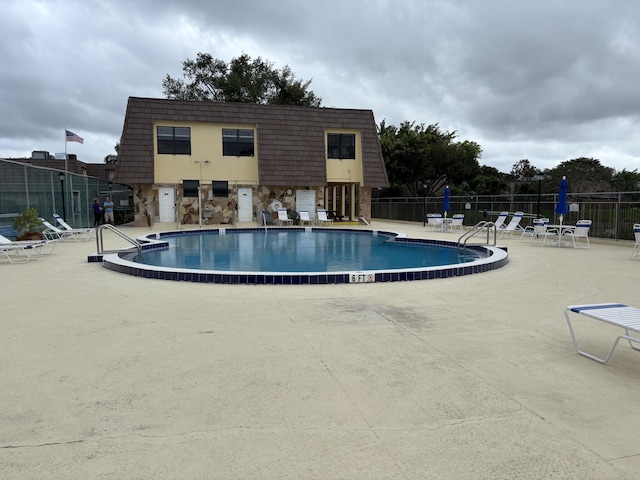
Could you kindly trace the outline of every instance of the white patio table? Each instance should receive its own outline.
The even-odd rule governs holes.
[[[558,241],[554,244],[552,246],[560,247],[564,247],[569,246],[564,244],[561,240],[563,234],[567,231],[575,229],[576,227],[575,225],[565,224],[548,224],[545,229],[556,229],[558,232]]]

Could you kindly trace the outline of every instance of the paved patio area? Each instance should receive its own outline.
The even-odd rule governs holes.
[[[0,264],[0,479],[177,479],[637,479],[640,471],[640,354],[621,343],[609,364],[601,365],[575,354],[562,311],[567,304],[617,302],[639,307],[640,261],[628,260],[632,244],[593,242],[590,250],[533,247],[528,240],[506,239],[511,261],[506,267],[487,273],[451,279],[392,283],[316,286],[237,286],[148,280],[115,273],[85,261],[96,249],[95,243],[60,243],[52,255],[23,265]],[[578,333],[589,348],[606,350],[617,331],[591,319],[577,322]],[[457,239],[458,234],[428,232],[421,224],[375,221],[371,227],[404,232],[410,236]],[[149,229],[122,228],[130,236],[148,233]],[[122,242],[105,236],[107,248]]]

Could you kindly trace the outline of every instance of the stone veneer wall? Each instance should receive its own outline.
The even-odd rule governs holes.
[[[296,211],[295,191],[304,187],[282,187],[252,186],[246,185],[252,188],[252,198],[254,218],[257,213],[264,210],[271,211],[274,218],[276,217],[272,204],[277,201],[286,209]],[[234,220],[233,216],[236,208],[236,186],[230,186],[230,197],[209,197],[210,185],[203,185],[203,224],[231,224]],[[158,195],[159,191],[158,186],[138,184],[133,186],[134,196],[134,226],[150,226],[156,221],[159,210]],[[198,201],[197,197],[181,197],[182,190],[178,188],[176,194],[176,201],[179,208],[178,219],[181,224],[199,224]],[[359,193],[358,218],[363,217],[370,223],[371,217],[371,187],[359,187]],[[313,188],[316,192],[316,208],[325,208],[324,188]],[[244,185],[238,185],[241,189]],[[291,190],[291,194],[286,193]]]
[[[264,210],[272,212],[272,218],[277,218],[273,204],[278,201],[286,210],[296,211],[295,198],[296,200],[296,190],[305,189],[302,187],[283,187],[279,186],[273,187],[259,186],[254,189],[254,214]],[[316,208],[324,208],[324,188],[308,188],[316,191]],[[286,193],[291,190],[290,194]]]
[[[149,184],[133,184],[134,214],[134,224],[136,227],[151,226],[157,211],[158,211],[158,189]]]
[[[358,217],[358,221],[362,216],[367,222],[371,223],[371,203],[372,191],[371,187],[360,187],[358,194],[359,203],[358,208],[359,208]]]

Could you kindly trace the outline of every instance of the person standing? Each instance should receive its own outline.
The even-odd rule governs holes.
[[[115,204],[111,201],[109,196],[107,196],[105,201],[103,205],[105,218],[104,219],[105,223],[114,224],[114,213],[113,209]]]
[[[97,227],[101,224],[102,212],[102,207],[99,202],[97,197],[93,199],[93,204],[94,222],[93,227]]]

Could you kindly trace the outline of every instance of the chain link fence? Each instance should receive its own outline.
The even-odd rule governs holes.
[[[92,208],[93,198],[97,197],[102,204],[108,195],[114,203],[115,223],[120,224],[133,220],[133,210],[129,186],[112,183],[107,180],[64,172],[59,170],[35,166],[9,160],[0,159],[0,227],[10,227],[15,216],[28,208],[35,208],[39,216],[52,221],[54,212],[66,217],[66,221],[75,228],[92,226],[94,217]]]
[[[588,235],[594,237],[621,240],[634,240],[633,225],[640,222],[640,192],[605,192],[572,194],[568,194],[569,214],[564,216],[563,223],[572,224],[581,219],[589,219],[593,222]],[[530,224],[532,219],[539,216],[549,218],[552,223],[558,223],[558,215],[554,212],[557,201],[557,194],[480,196],[451,196],[449,216],[459,212],[465,214],[464,225],[471,226],[483,220],[494,220],[501,211],[512,213],[516,211],[524,211],[525,215],[522,225]],[[412,221],[425,223],[427,213],[442,213],[443,197],[397,197],[393,198],[372,198],[372,217],[384,219]]]

